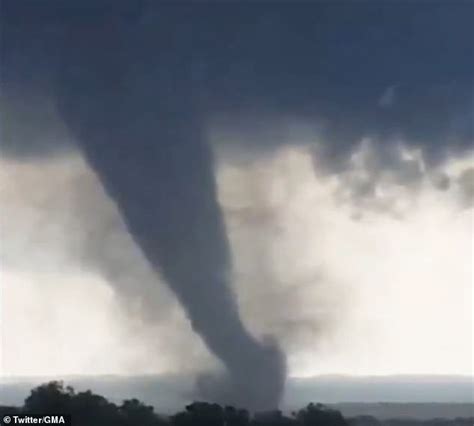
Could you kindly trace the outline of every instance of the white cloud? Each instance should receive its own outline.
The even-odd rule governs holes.
[[[382,210],[362,208],[333,195],[347,182],[347,175],[321,176],[314,173],[312,155],[304,148],[288,148],[250,163],[233,164],[222,162],[218,170],[219,196],[224,209],[235,260],[235,283],[245,321],[257,334],[276,333],[289,353],[291,374],[300,375],[319,373],[376,374],[417,373],[471,373],[472,337],[472,210],[460,210],[455,188],[440,193],[424,177],[415,192],[387,178],[378,187],[391,201],[402,204],[403,217],[393,217]],[[191,332],[177,304],[163,284],[155,278],[125,232],[116,211],[85,164],[77,157],[24,164],[2,161],[1,183],[0,206],[9,214],[2,217],[2,321],[2,374],[133,373],[189,368],[180,353],[193,357],[197,366],[211,363],[202,344]],[[123,310],[106,283],[107,275],[87,257],[91,234],[97,240],[97,232],[105,242],[97,249],[106,250],[112,243],[120,247],[111,259],[132,269],[138,285],[145,283],[146,296],[160,299],[161,312],[152,328]],[[451,178],[461,174],[471,163],[451,160],[442,171]],[[361,208],[364,215],[354,220],[354,211]]]

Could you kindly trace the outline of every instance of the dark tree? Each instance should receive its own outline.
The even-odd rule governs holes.
[[[226,406],[224,409],[224,417],[226,426],[245,426],[249,425],[250,420],[249,411],[241,409],[237,409],[231,406]]]
[[[224,426],[224,410],[217,404],[213,404],[202,402],[195,402],[185,407],[185,411],[173,416],[172,421],[173,425],[180,426],[196,426],[200,425],[213,426]]]
[[[42,385],[32,390],[30,394],[26,399],[24,405],[24,411],[33,414],[38,413],[38,414],[50,412],[50,413],[69,414],[71,406],[71,400],[75,395],[74,390],[70,387],[64,387],[62,382],[53,381]]]
[[[306,408],[302,409],[296,413],[296,419],[300,425],[309,426],[318,426],[322,425],[327,426],[347,426],[347,423],[340,412],[336,410],[331,409],[327,407],[322,404],[318,404],[310,403]]]
[[[151,407],[146,405],[135,399],[125,401],[119,407],[101,396],[88,391],[76,393],[71,387],[66,387],[60,382],[52,382],[33,389],[30,395],[25,401],[22,411],[26,413],[37,414],[69,414],[73,420],[73,426],[160,426],[168,423],[156,414]]]
[[[120,406],[108,401],[105,397],[95,394],[89,390],[82,392],[75,392],[73,388],[64,386],[62,382],[53,382],[34,388],[26,399],[23,407],[0,407],[0,414],[9,415],[20,413],[35,414],[66,414],[71,415],[73,426],[234,426],[347,426],[348,424],[339,412],[328,408],[321,404],[311,404],[294,414],[291,418],[286,416],[280,411],[258,413],[251,417],[248,411],[230,406],[223,407],[217,404],[202,402],[195,402],[186,406],[184,411],[178,413],[168,418],[161,417],[155,413],[153,407],[147,405],[136,399],[125,400]]]
[[[118,417],[118,409],[116,405],[110,402],[105,398],[90,391],[86,391],[71,395],[70,406],[69,412],[74,420],[74,424],[93,426],[99,426],[117,423]]]
[[[294,425],[294,426],[298,425],[297,420],[284,416],[281,411],[272,411],[274,412],[257,413],[252,421],[251,426],[287,426]]]
[[[119,412],[123,420],[122,426],[134,426],[138,425],[143,426],[155,426],[168,424],[167,422],[156,414],[152,406],[148,406],[144,404],[136,399],[124,401],[119,408]]]

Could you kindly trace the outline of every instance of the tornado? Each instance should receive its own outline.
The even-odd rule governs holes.
[[[64,59],[58,86],[58,109],[85,157],[100,179],[107,193],[116,203],[131,235],[155,270],[159,271],[180,302],[194,331],[199,334],[211,353],[221,361],[226,373],[221,377],[201,376],[198,381],[199,397],[217,402],[234,404],[256,410],[277,408],[282,395],[286,373],[285,357],[273,341],[260,342],[244,326],[231,285],[232,265],[228,237],[217,197],[213,155],[205,137],[202,115],[196,102],[192,69],[182,68],[180,60],[165,52],[159,52],[153,61],[135,54],[139,46],[133,33],[125,31],[119,17],[81,28],[69,35],[70,43],[63,53]]]

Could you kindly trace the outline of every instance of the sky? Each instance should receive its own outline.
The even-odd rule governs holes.
[[[459,201],[462,195],[454,190],[441,193],[425,182],[415,196],[404,188],[386,186],[388,192],[393,191],[404,208],[402,217],[341,203],[333,194],[339,182],[315,178],[310,157],[304,150],[290,148],[250,167],[222,165],[219,174],[219,186],[236,262],[235,282],[245,317],[256,333],[273,332],[284,341],[289,353],[291,375],[299,376],[322,374],[382,375],[387,374],[472,374],[472,209],[463,208]],[[67,159],[44,161],[40,164],[2,164],[2,180],[11,184],[2,187],[1,201],[8,214],[4,216],[2,286],[2,374],[6,376],[85,374],[132,374],[177,371],[188,368],[189,343],[193,354],[205,365],[210,362],[204,348],[192,334],[179,308],[163,284],[154,279],[124,230],[112,225],[117,219],[117,211],[104,194],[95,178],[78,155]],[[87,232],[95,232],[102,227],[106,228],[102,238],[124,245],[120,258],[125,262],[135,261],[136,274],[153,282],[155,297],[163,299],[164,311],[155,326],[136,324],[100,274],[85,270],[81,262],[89,249]],[[84,231],[83,218],[77,215],[77,202],[93,206],[101,213]],[[466,161],[452,162],[447,167],[454,175],[468,165]],[[62,182],[51,189],[48,182]],[[57,213],[51,214],[51,206],[57,206]]]
[[[286,354],[290,376],[305,377],[320,374],[375,375],[422,374],[472,375],[473,343],[473,91],[474,61],[471,24],[473,2],[311,2],[294,5],[250,2],[235,5],[232,14],[213,3],[152,8],[147,2],[140,13],[125,2],[75,5],[65,9],[48,0],[37,15],[12,2],[6,2],[3,54],[6,66],[2,76],[2,129],[0,150],[1,266],[1,377],[196,372],[216,368],[216,359],[189,324],[185,297],[170,282],[176,271],[164,261],[169,248],[173,265],[180,264],[197,276],[204,267],[189,257],[198,244],[187,235],[207,231],[210,254],[225,239],[232,262],[226,272],[244,328],[259,339],[272,335]],[[173,242],[156,247],[162,270],[155,271],[146,235],[167,237],[166,229],[178,230],[186,222],[182,246]],[[179,193],[201,194],[171,221],[164,205]],[[180,128],[184,139],[198,134],[214,155],[208,162],[206,147],[161,141]],[[204,198],[203,210],[222,218],[224,238],[213,240],[212,223],[199,213]],[[73,35],[70,42],[62,37],[68,27]],[[203,182],[212,174],[216,187]],[[120,139],[132,134],[133,143]]]

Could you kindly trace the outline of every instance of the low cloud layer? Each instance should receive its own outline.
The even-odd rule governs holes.
[[[220,202],[224,211],[235,264],[233,282],[244,322],[259,337],[270,333],[278,338],[288,355],[291,376],[322,373],[375,374],[410,373],[470,373],[469,333],[470,297],[471,211],[459,207],[462,192],[454,186],[440,193],[427,178],[412,194],[397,185],[384,184],[384,191],[398,192],[397,200],[406,205],[400,218],[379,210],[364,209],[361,218],[353,216],[362,206],[337,198],[346,179],[314,178],[311,152],[289,149],[249,165],[221,162],[218,174]],[[217,368],[214,362],[189,326],[182,311],[164,284],[160,283],[129,236],[113,203],[106,197],[95,176],[78,155],[68,159],[26,163],[2,162],[2,187],[0,203],[9,213],[2,216],[3,300],[3,375],[116,373],[127,374],[186,371],[190,374]],[[445,171],[454,181],[468,169],[469,161],[451,161]],[[32,314],[18,322],[16,311],[28,308]],[[27,348],[35,344],[36,362],[29,358]],[[52,363],[50,347],[58,347],[56,362]],[[421,348],[417,336],[421,333],[426,336]],[[54,188],[46,182],[59,182]],[[87,319],[82,315],[87,306]]]

